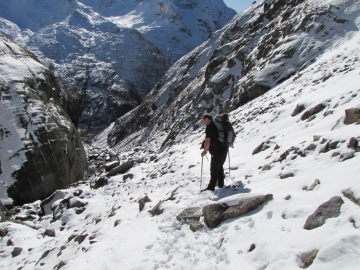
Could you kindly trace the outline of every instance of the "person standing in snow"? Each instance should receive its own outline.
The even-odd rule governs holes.
[[[216,183],[220,189],[224,186],[224,181],[225,177],[223,165],[226,159],[229,147],[221,145],[218,140],[219,135],[218,130],[214,122],[212,114],[205,113],[202,117],[202,122],[206,125],[205,134],[205,140],[204,149],[200,156],[204,157],[209,151],[211,155],[211,163],[210,167],[211,175],[210,181],[207,187],[200,192],[210,190],[214,192]]]

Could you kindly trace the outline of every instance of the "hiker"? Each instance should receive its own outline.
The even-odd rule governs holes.
[[[207,113],[202,116],[202,121],[206,126],[205,133],[206,137],[203,151],[200,156],[204,157],[209,151],[211,155],[211,164],[210,166],[211,178],[207,187],[200,192],[208,190],[214,191],[216,184],[221,189],[224,185],[224,181],[225,177],[223,165],[225,162],[227,155],[229,146],[227,143],[223,144],[219,142],[219,132],[211,114]]]

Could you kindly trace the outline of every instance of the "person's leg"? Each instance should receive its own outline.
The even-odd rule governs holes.
[[[225,175],[223,166],[226,160],[227,154],[227,148],[226,148],[222,150],[219,156],[219,163],[220,165],[218,171],[218,177],[217,181],[218,183],[218,187],[221,188],[225,185],[224,184]]]
[[[218,155],[220,154],[216,152],[212,155],[211,160],[211,165],[210,170],[211,174],[211,178],[209,183],[207,189],[212,190],[214,190],[217,182],[218,180],[218,172],[221,165],[221,155]]]

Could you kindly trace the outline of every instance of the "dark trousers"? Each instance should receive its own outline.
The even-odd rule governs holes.
[[[227,155],[228,151],[228,147],[221,147],[214,151],[212,151],[211,161],[211,165],[210,169],[211,173],[211,178],[207,188],[208,189],[214,190],[217,183],[220,188],[224,186],[224,181],[225,177],[223,165],[225,162]]]

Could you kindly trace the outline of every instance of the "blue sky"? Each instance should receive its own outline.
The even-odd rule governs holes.
[[[227,6],[239,12],[245,9],[251,5],[255,0],[223,0]]]

